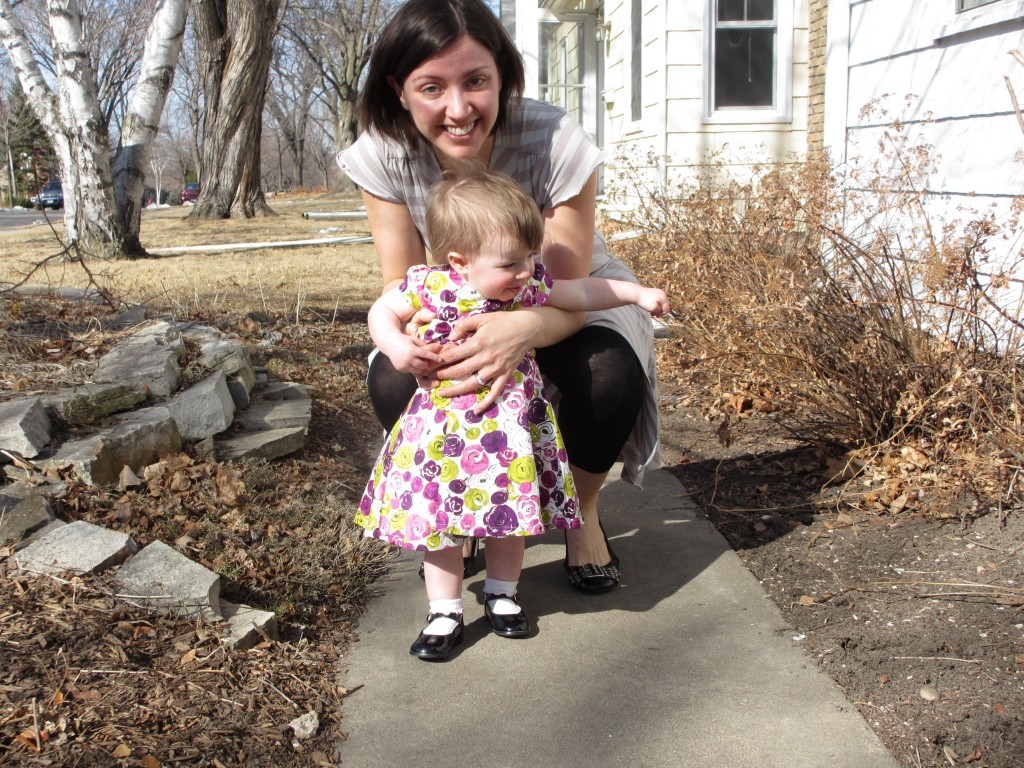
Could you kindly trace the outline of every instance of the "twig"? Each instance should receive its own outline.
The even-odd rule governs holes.
[[[954,661],[958,662],[979,664],[983,662],[979,660],[964,659],[955,657],[941,657],[919,656],[897,656],[889,658],[892,660],[924,660],[947,661]]]
[[[36,697],[33,697],[32,702],[32,712],[37,754],[41,752],[41,741],[39,727],[37,705]]]
[[[272,683],[264,678],[262,681],[281,696],[289,703],[294,707],[296,711],[301,711],[298,705]]]
[[[191,687],[195,688],[209,695],[216,700],[233,705],[237,707],[244,708],[244,705],[235,701],[221,697],[191,681],[187,681],[187,684]]]

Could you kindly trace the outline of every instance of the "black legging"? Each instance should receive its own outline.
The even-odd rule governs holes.
[[[537,350],[537,360],[542,373],[562,392],[558,410],[558,421],[565,443],[570,463],[592,474],[604,474],[612,467],[631,432],[642,404],[645,374],[633,350],[622,336],[615,331],[601,326],[587,326],[568,338],[554,345]],[[395,370],[387,356],[377,354],[370,366],[367,379],[372,407],[382,426],[389,430],[397,421],[417,388],[413,375]]]

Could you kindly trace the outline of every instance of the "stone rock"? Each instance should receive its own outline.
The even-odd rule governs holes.
[[[240,605],[222,601],[220,605],[220,614],[228,623],[227,634],[223,641],[228,646],[240,650],[246,650],[263,641],[265,635],[272,640],[277,640],[277,616],[272,612],[262,611],[246,605]]]
[[[125,534],[103,528],[84,521],[76,521],[52,531],[15,554],[15,560],[19,569],[30,572],[55,575],[63,572],[88,573],[98,573],[116,564],[121,563],[139,549],[133,539]]]
[[[251,401],[251,394],[257,385],[257,377],[251,367],[245,367],[233,374],[229,375],[227,381],[229,390],[237,408],[242,409],[248,407]]]
[[[235,411],[235,402],[228,387],[227,378],[223,371],[218,370],[170,399],[165,404],[175,421],[183,439],[190,440],[201,440],[221,432],[231,425]]]
[[[263,459],[270,460],[284,456],[301,449],[304,444],[305,429],[300,426],[256,432],[241,433],[223,441],[218,450],[218,457],[224,461],[235,461],[245,459]]]
[[[20,542],[47,525],[53,518],[52,508],[49,502],[43,495],[27,494],[23,496],[9,495],[6,488],[0,490],[0,544],[10,541]]]
[[[50,442],[52,424],[41,398],[33,397],[8,401],[0,404],[0,448],[14,451],[28,458],[34,458]]]
[[[168,342],[150,331],[148,334],[135,336],[111,349],[99,362],[93,377],[95,382],[123,383],[135,389],[161,396],[168,396],[177,389],[181,374],[180,360],[185,348],[180,342]]]
[[[215,608],[219,608],[220,576],[200,565],[161,541],[154,541],[141,550],[137,555],[120,568],[115,578],[130,596],[125,599],[157,610],[164,613],[179,612],[183,615],[193,617],[218,613]]]
[[[292,731],[296,740],[306,740],[315,736],[319,729],[320,724],[318,715],[314,712],[306,712],[306,713],[294,719],[289,723],[289,727]]]
[[[122,416],[110,429],[91,437],[70,441],[59,447],[52,456],[38,459],[40,466],[60,469],[71,467],[84,482],[95,485],[113,484],[117,482],[123,467],[127,466],[137,473],[145,466],[154,463],[160,456],[178,452],[181,447],[181,434],[168,408],[158,406],[138,410]]]
[[[309,400],[308,388],[304,385],[300,383],[283,381],[268,382],[260,391],[260,395],[261,399],[270,401],[293,400]]]
[[[67,423],[77,425],[91,425],[112,414],[129,410],[145,400],[145,394],[134,388],[119,383],[93,383],[65,389],[42,397],[43,403],[58,418]]]
[[[287,400],[261,400],[254,402],[244,411],[238,415],[237,420],[245,429],[253,431],[297,427],[307,430],[311,419],[311,401],[308,397],[304,400],[295,399]]]

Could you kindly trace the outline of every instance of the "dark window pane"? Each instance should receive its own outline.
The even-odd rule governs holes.
[[[958,0],[958,12],[968,10],[995,2],[997,0]]]
[[[718,0],[718,10],[717,17],[718,21],[737,21],[745,19],[745,0]]]
[[[756,20],[760,21],[769,20],[775,20],[774,0],[748,0],[747,17],[748,20]]]
[[[714,109],[733,107],[771,107],[774,103],[774,91],[775,31],[768,29],[749,30],[718,30],[715,35],[714,94]]]

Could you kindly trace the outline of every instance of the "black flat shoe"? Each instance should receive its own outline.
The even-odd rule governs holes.
[[[567,572],[570,586],[582,592],[589,594],[598,594],[610,591],[619,586],[621,575],[619,569],[620,561],[610,546],[602,525],[599,523],[606,546],[611,557],[610,563],[603,566],[588,563],[580,566],[570,566],[568,562],[568,545],[566,532],[566,558],[564,562],[564,566]]]
[[[445,659],[450,655],[453,648],[463,641],[464,618],[462,614],[446,614],[434,613],[428,615],[427,621],[428,625],[437,618],[446,617],[457,621],[458,625],[450,634],[442,635],[431,635],[422,630],[417,639],[410,648],[410,654],[427,661],[436,661]]]
[[[476,573],[476,564],[479,548],[479,539],[475,538],[471,538],[471,554],[463,558],[464,570],[464,578],[468,578]]]
[[[530,633],[531,629],[529,621],[525,613],[521,608],[517,614],[497,614],[492,612],[490,606],[491,601],[503,598],[511,600],[518,605],[518,594],[511,597],[504,595],[496,595],[485,593],[484,614],[491,625],[494,633],[500,636],[508,638],[520,638],[527,637]]]

